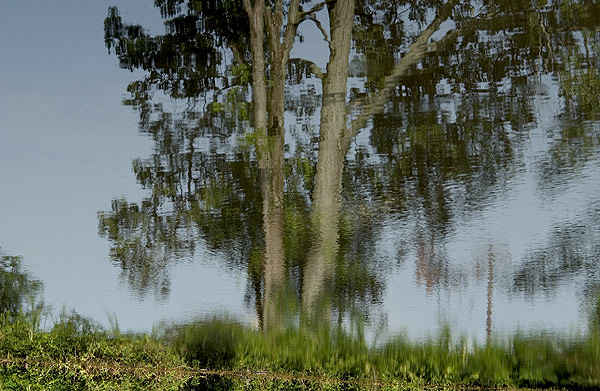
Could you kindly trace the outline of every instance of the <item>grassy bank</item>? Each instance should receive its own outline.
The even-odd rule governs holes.
[[[185,362],[172,350],[159,341],[146,336],[115,335],[98,329],[84,329],[72,319],[58,323],[51,331],[40,331],[24,316],[9,316],[5,314],[0,320],[0,389],[6,390],[179,390],[188,378]]]
[[[482,387],[525,388],[543,388],[600,389],[600,337],[596,331],[585,337],[566,339],[551,338],[547,335],[525,336],[517,335],[507,344],[494,343],[481,346],[469,346],[466,340],[451,339],[448,331],[427,342],[415,343],[399,336],[377,348],[368,347],[362,340],[337,329],[323,328],[311,331],[296,328],[276,333],[263,333],[249,329],[235,322],[221,319],[164,328],[158,337],[143,335],[123,335],[103,330],[76,316],[64,317],[50,330],[41,331],[25,316],[0,317],[0,390],[236,390],[305,389],[326,390],[349,389],[419,390],[424,389],[469,389]]]

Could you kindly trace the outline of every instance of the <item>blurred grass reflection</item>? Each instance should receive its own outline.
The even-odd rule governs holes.
[[[552,387],[563,387],[575,389],[600,387],[600,338],[598,330],[592,330],[587,336],[561,337],[546,333],[528,334],[516,334],[507,341],[493,340],[480,345],[465,338],[455,338],[447,327],[439,335],[424,342],[412,342],[405,336],[399,335],[376,347],[369,347],[363,339],[354,337],[339,328],[289,328],[283,331],[268,333],[249,329],[231,320],[217,318],[192,324],[174,326],[164,331],[165,338],[192,367],[199,368],[245,371],[249,374],[290,374],[342,381],[349,380],[371,384],[391,384],[395,382],[417,385],[491,386],[547,388]]]

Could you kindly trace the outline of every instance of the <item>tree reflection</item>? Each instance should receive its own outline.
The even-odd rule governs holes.
[[[29,273],[22,268],[22,261],[21,257],[4,255],[0,252],[0,314],[6,314],[9,316],[14,316],[18,314],[37,309],[38,308],[26,308],[27,304],[33,306],[35,299],[41,292],[42,287],[41,282],[32,277]],[[41,303],[35,303],[37,306]]]
[[[530,253],[514,275],[513,289],[530,297],[541,293],[547,296],[555,295],[561,282],[568,279],[579,280],[589,288],[595,285],[600,278],[600,266],[597,261],[600,254],[600,240],[599,211],[590,211],[588,216],[574,223],[567,223],[555,230],[552,234],[550,245]]]
[[[109,51],[113,49],[124,69],[145,69],[146,77],[127,86],[131,97],[124,102],[140,112],[140,131],[153,138],[156,150],[151,158],[134,160],[134,173],[150,195],[139,204],[114,199],[111,211],[99,213],[99,232],[112,242],[111,258],[122,267],[123,277],[141,296],[151,291],[163,298],[169,291],[168,267],[177,259],[192,256],[199,245],[224,254],[228,267],[248,270],[248,302],[254,302],[261,329],[278,329],[285,323],[290,301],[310,319],[342,318],[360,307],[363,315],[369,315],[369,306],[380,301],[384,277],[377,269],[373,256],[381,219],[411,215],[423,221],[415,239],[417,280],[429,290],[446,283],[461,271],[452,270],[439,247],[461,217],[480,209],[495,188],[502,187],[515,172],[521,138],[536,120],[532,86],[541,73],[560,75],[568,114],[574,106],[577,118],[590,119],[597,105],[589,80],[595,81],[595,60],[588,11],[597,9],[593,4],[555,1],[547,5],[494,1],[483,4],[466,2],[355,0],[326,2],[243,0],[198,1],[156,0],[167,29],[165,35],[151,36],[141,26],[124,24],[114,7],[105,21],[105,41]],[[330,51],[325,72],[308,59],[289,58],[301,23],[315,23]],[[306,128],[319,107],[318,134],[295,136],[283,121],[292,115]],[[488,310],[491,314],[493,262],[489,261]],[[366,127],[370,129],[368,144],[352,143]],[[351,76],[362,77],[363,87],[347,89]],[[316,18],[321,9],[328,12],[329,30]],[[321,83],[322,95],[315,94],[314,83]],[[177,99],[174,109],[167,108],[169,98]],[[584,40],[585,55],[576,49]]]

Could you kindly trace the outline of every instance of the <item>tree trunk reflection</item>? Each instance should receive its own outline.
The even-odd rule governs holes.
[[[350,49],[354,10],[354,1],[337,2],[330,12],[330,22],[332,27],[330,48],[331,52],[326,75],[323,80],[323,98],[321,114],[319,151],[313,195],[312,223],[316,234],[316,239],[305,266],[302,290],[302,299],[303,309],[308,313],[314,312],[318,299],[323,296],[326,281],[332,277],[339,245],[338,221],[341,199],[342,173],[346,154],[352,138],[347,129],[346,96]]]

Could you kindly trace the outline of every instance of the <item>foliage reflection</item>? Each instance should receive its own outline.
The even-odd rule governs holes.
[[[597,153],[598,96],[594,93],[597,82],[598,34],[594,15],[600,12],[596,3],[556,0],[546,4],[508,1],[470,2],[352,0],[328,2],[241,0],[156,0],[167,29],[164,35],[151,36],[142,26],[124,24],[116,8],[110,8],[105,23],[105,45],[118,56],[122,68],[146,70],[146,77],[127,86],[130,97],[123,102],[140,112],[140,131],[154,139],[154,156],[133,161],[134,173],[149,195],[139,204],[115,198],[110,211],[99,213],[99,232],[112,242],[111,257],[122,268],[124,278],[140,296],[152,291],[160,298],[169,294],[168,264],[192,255],[201,244],[223,255],[228,267],[247,270],[249,281],[247,301],[254,304],[261,329],[278,329],[302,312],[302,319],[368,319],[382,299],[386,273],[393,266],[377,260],[376,252],[383,221],[415,217],[420,227],[402,246],[414,249],[417,280],[428,290],[463,282],[465,272],[445,259],[443,244],[460,220],[484,208],[498,189],[504,189],[523,164],[523,140],[541,118],[536,112],[543,77],[554,77],[563,99],[564,129],[550,147],[549,159],[540,164],[541,187],[558,173],[582,165]],[[293,46],[303,40],[300,26],[314,24],[330,50],[325,71],[308,58],[290,58]],[[533,292],[549,289],[539,261],[525,261],[514,277],[513,289]],[[488,331],[492,328],[490,321],[497,255],[492,247],[484,265],[488,288]],[[558,266],[562,273],[574,274],[595,256],[587,254],[582,262],[551,247],[547,253],[578,263],[566,268]],[[599,280],[597,274],[588,273],[588,287]],[[359,79],[359,87],[348,81]]]

